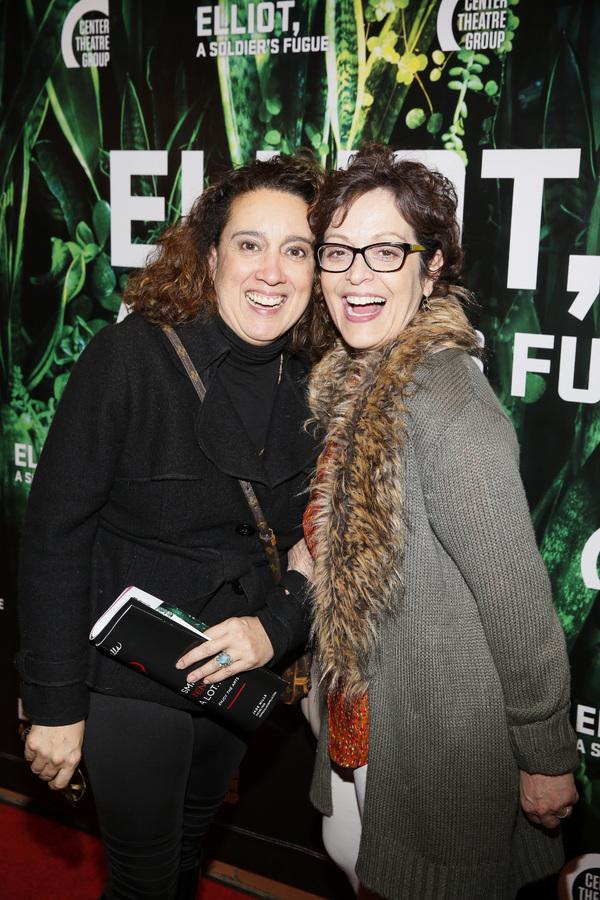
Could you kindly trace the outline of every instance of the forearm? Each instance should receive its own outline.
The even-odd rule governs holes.
[[[87,514],[68,498],[63,500],[61,521],[56,516],[57,501],[53,496],[55,489],[50,474],[41,469],[34,480],[23,533],[19,578],[19,618],[21,646],[16,662],[20,677],[23,703],[26,714],[34,721],[48,725],[65,725],[86,717],[88,706],[88,693],[85,684],[89,646],[89,601],[92,548],[96,530],[97,517]]]
[[[309,583],[303,574],[295,569],[283,573],[280,583],[269,591],[263,607],[257,611],[256,615],[268,635],[273,647],[273,662],[277,662],[285,654],[307,642],[310,629],[310,617],[307,599]]]
[[[72,373],[60,403],[40,457],[31,489],[22,536],[19,578],[19,620],[22,648],[17,658],[25,710],[32,720],[49,725],[69,724],[87,715],[87,690],[85,686],[90,620],[89,604],[93,549],[100,514],[113,485],[126,423],[127,406],[120,365],[109,359],[99,334],[84,352]],[[109,388],[106,376],[109,370],[111,376]]]
[[[503,691],[509,731],[517,765],[529,771],[558,775],[571,769],[578,763],[574,737],[568,718],[570,698],[568,660],[562,630],[553,606],[549,580],[537,548],[518,467],[518,449],[512,427],[498,415],[485,416],[478,404],[472,405],[461,420],[453,423],[452,433],[445,434],[434,456],[425,462],[428,513],[433,529],[477,603],[478,613]]]

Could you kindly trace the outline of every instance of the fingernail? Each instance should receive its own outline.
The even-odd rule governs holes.
[[[187,681],[192,684],[196,682],[198,680],[196,675],[192,674],[188,676]]]

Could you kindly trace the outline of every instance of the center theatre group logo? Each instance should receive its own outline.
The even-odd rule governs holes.
[[[581,872],[576,878],[573,883],[572,896],[578,900],[600,900],[600,869],[595,868]]]
[[[62,30],[61,39],[61,49],[64,63],[67,68],[92,67],[106,67],[110,59],[110,41],[109,0],[79,0],[70,10],[65,19]],[[99,13],[103,17],[87,18],[82,18],[91,13]]]
[[[561,873],[558,893],[561,900],[600,900],[600,854],[593,853],[584,855],[569,861]]]
[[[463,49],[475,51],[497,49],[504,43],[506,32],[508,0],[441,0],[437,21],[437,33],[440,49],[446,52],[456,51]],[[456,32],[458,36],[459,44],[455,36]]]

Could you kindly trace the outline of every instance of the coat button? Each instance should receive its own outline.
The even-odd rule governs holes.
[[[255,533],[255,529],[251,526],[247,524],[240,524],[235,528],[236,534],[243,536],[250,536]]]
[[[232,589],[235,594],[242,595],[245,593],[240,581],[236,580],[232,582]]]

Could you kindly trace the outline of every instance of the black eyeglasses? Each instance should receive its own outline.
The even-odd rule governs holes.
[[[408,255],[414,252],[422,252],[427,249],[421,245],[406,243],[382,242],[369,245],[362,248],[357,248],[342,244],[326,243],[319,246],[316,251],[319,264],[321,269],[327,272],[340,273],[349,270],[353,264],[357,254],[361,254],[369,268],[376,272],[393,272],[401,270]]]

